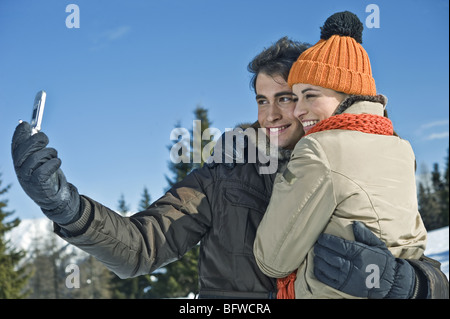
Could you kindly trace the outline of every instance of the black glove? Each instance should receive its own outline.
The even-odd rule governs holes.
[[[316,278],[327,285],[353,296],[378,299],[384,298],[401,299],[408,299],[413,295],[415,284],[415,272],[412,266],[404,260],[394,257],[383,242],[378,238],[361,222],[354,222],[353,227],[355,241],[347,240],[328,234],[321,234],[314,248],[315,257],[314,262],[315,266],[314,271]]]
[[[31,135],[31,127],[27,122],[23,122],[17,126],[13,136],[11,150],[15,171],[20,184],[26,193],[41,209],[47,217],[58,224],[63,225],[76,221],[79,217],[80,198],[77,190],[73,185],[69,184],[60,168],[61,164],[61,160],[57,157],[57,153],[55,149],[46,147],[49,141],[47,136],[41,132]]]

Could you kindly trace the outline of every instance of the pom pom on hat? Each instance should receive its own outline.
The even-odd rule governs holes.
[[[372,76],[370,61],[367,53],[361,45],[363,25],[356,15],[350,12],[346,11],[333,14],[327,19],[324,25],[321,29],[321,38],[315,45],[304,51],[293,65],[288,78],[288,83],[291,87],[297,83],[304,83],[327,88],[340,92],[352,95],[368,95],[375,96],[376,92],[375,81]]]
[[[363,24],[356,15],[348,11],[336,13],[331,16],[325,21],[324,26],[320,28],[321,30],[321,39],[328,40],[331,36],[335,35],[344,36],[348,36],[354,38],[356,42],[362,44],[362,38]]]

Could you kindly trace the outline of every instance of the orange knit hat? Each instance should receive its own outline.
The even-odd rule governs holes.
[[[324,25],[321,29],[321,39],[313,46],[302,53],[296,62],[292,66],[288,79],[288,83],[291,87],[297,83],[305,83],[331,89],[348,94],[355,95],[367,95],[376,96],[375,80],[372,76],[370,61],[367,53],[361,45],[363,25],[356,15],[350,12],[346,11],[333,14],[327,19]]]

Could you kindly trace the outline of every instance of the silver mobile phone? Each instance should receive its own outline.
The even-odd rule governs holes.
[[[32,135],[40,131],[46,99],[46,92],[42,90],[36,94],[34,101],[32,116],[30,124],[32,128]]]

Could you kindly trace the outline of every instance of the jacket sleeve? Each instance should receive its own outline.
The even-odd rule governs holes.
[[[441,263],[426,256],[422,256],[419,260],[406,260],[415,268],[416,278],[416,285],[413,299],[449,299],[449,281],[445,274],[440,269]]]
[[[318,142],[312,139],[303,138],[296,146],[289,163],[283,174],[276,177],[271,200],[264,216],[258,228],[254,246],[254,253],[258,265],[266,275],[277,278],[286,276],[299,267],[309,251],[325,228],[336,206],[336,202],[332,184],[330,168],[325,155]]]
[[[121,216],[112,210],[87,197],[82,196],[84,207],[83,216],[85,225],[75,230],[73,225],[60,226],[55,224],[55,232],[65,240],[95,257],[121,278],[127,278],[150,273],[162,266],[180,258],[190,249],[195,246],[209,229],[211,222],[211,210],[206,193],[208,188],[213,187],[212,171],[207,168],[201,168],[192,172],[182,181],[175,185],[164,195],[145,210],[128,217]]]

